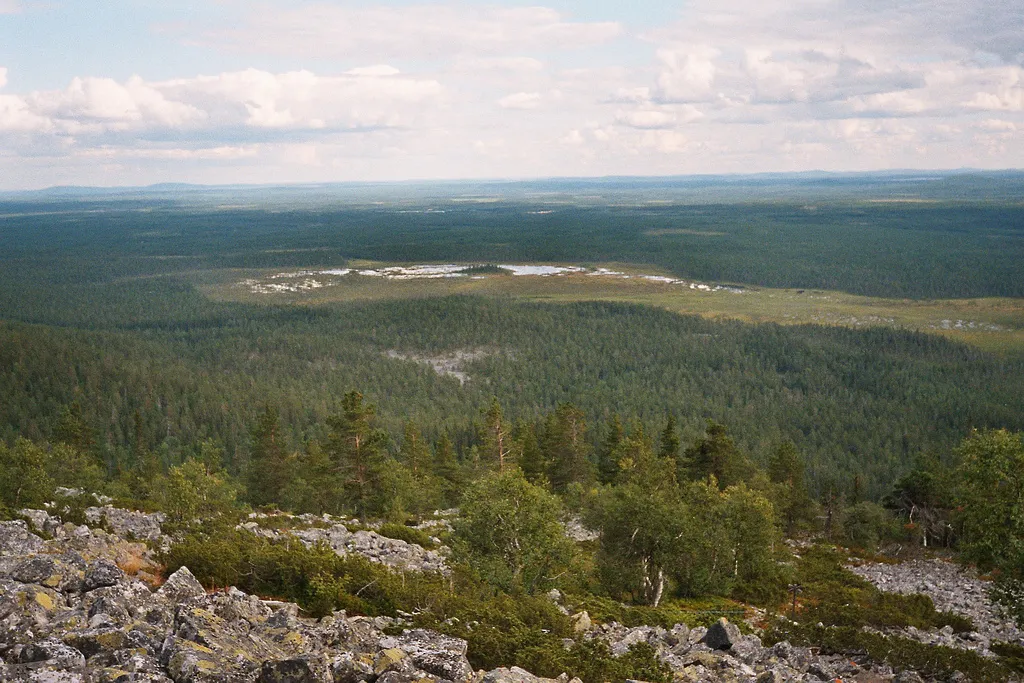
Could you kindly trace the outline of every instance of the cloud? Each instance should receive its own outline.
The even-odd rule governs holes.
[[[504,97],[498,100],[498,105],[504,109],[514,109],[525,110],[537,108],[540,104],[542,99],[542,94],[535,92],[519,92]]]
[[[471,55],[503,55],[541,50],[569,50],[601,44],[620,36],[624,30],[618,22],[579,22],[567,20],[557,11],[543,7],[514,7],[437,4],[416,4],[399,7],[381,5],[357,7],[348,7],[319,3],[308,3],[295,8],[283,8],[264,4],[251,11],[238,27],[208,27],[200,29],[198,41],[208,46],[238,52],[309,58],[376,59],[420,58],[431,59]]]
[[[439,97],[443,89],[435,80],[401,77],[391,67],[368,67],[337,76],[320,76],[308,71],[273,73],[254,69],[152,83],[135,76],[122,83],[108,78],[75,78],[65,90],[34,92],[24,96],[4,95],[0,101],[0,131],[48,133],[78,138],[107,136],[118,133],[137,138],[206,136],[212,133],[237,137],[266,138],[258,131],[279,130],[349,130],[402,126],[415,118],[417,105]]]
[[[9,14],[15,14],[19,13],[23,10],[21,2],[18,0],[0,0],[0,15]]]
[[[654,110],[640,110],[618,114],[616,118],[617,122],[623,125],[634,128],[643,130],[666,129],[675,127],[677,120],[675,116],[669,112]]]
[[[657,99],[664,102],[693,102],[706,101],[711,93],[717,70],[713,60],[719,54],[717,50],[707,46],[699,46],[685,49],[668,48],[659,50],[657,54],[662,67],[657,83]]]
[[[0,67],[0,89],[7,85],[8,80],[7,78],[8,70],[6,67]]]

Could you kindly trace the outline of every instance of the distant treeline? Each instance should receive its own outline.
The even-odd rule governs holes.
[[[21,297],[32,296],[45,308],[46,295],[31,294],[41,281],[58,293],[123,277],[190,272],[200,269],[341,266],[350,258],[405,262],[627,262],[660,266],[681,277],[775,287],[832,289],[873,296],[920,298],[1024,296],[1019,264],[1024,260],[1024,207],[1015,202],[938,200],[925,202],[795,200],[678,205],[653,203],[647,193],[619,203],[567,199],[476,202],[422,199],[404,204],[348,206],[325,200],[297,205],[269,200],[262,208],[214,208],[209,204],[137,199],[82,202],[0,203],[0,263],[3,267],[1,311],[6,317],[23,315],[16,306]]]

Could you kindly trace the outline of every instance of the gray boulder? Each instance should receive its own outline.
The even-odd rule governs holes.
[[[182,567],[171,575],[155,595],[175,603],[182,602],[205,595],[205,590],[187,567]]]
[[[112,561],[105,559],[100,559],[90,564],[88,568],[85,572],[83,588],[86,593],[100,588],[116,586],[126,578],[124,572]]]
[[[398,639],[398,647],[408,653],[416,667],[439,678],[458,683],[468,679],[473,675],[473,670],[466,656],[467,650],[467,641],[423,629],[407,630]]]
[[[20,557],[28,556],[42,551],[45,546],[44,540],[30,532],[27,523],[21,520],[0,522],[0,555],[8,555]]]
[[[256,683],[333,683],[334,679],[322,657],[310,656],[302,656],[283,660],[264,662],[256,679]]]

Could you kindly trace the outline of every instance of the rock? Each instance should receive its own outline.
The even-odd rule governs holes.
[[[686,624],[679,623],[674,625],[667,636],[666,641],[670,646],[677,647],[682,644],[688,645],[690,630]]]
[[[323,659],[315,656],[303,656],[290,659],[264,662],[256,679],[257,683],[333,683],[333,677]]]
[[[373,667],[374,671],[378,676],[387,672],[410,673],[416,668],[408,654],[400,648],[390,648],[378,652],[374,660]]]
[[[30,643],[18,648],[13,657],[14,662],[18,664],[28,664],[45,662],[50,668],[66,670],[80,669],[85,666],[85,658],[82,653],[72,647],[54,639],[48,639],[35,643]]]
[[[576,614],[571,617],[574,633],[583,633],[589,631],[593,626],[592,622],[587,611],[583,611]]]
[[[125,578],[124,572],[114,563],[106,559],[100,559],[90,564],[84,575],[83,589],[86,593],[100,588],[115,586]]]
[[[373,666],[373,657],[368,655],[361,655],[345,652],[335,657],[331,664],[331,671],[335,683],[363,683],[373,680],[376,676]]]
[[[170,576],[161,588],[157,591],[156,595],[174,603],[182,602],[205,595],[205,590],[187,567],[181,567]]]
[[[1010,619],[1004,617],[999,606],[990,599],[986,582],[979,579],[973,571],[939,559],[928,559],[895,564],[881,563],[865,563],[848,567],[851,571],[868,580],[881,590],[903,594],[923,593],[931,598],[937,610],[951,612],[970,618],[974,623],[977,636],[953,633],[951,627],[937,632],[919,631],[910,637],[923,642],[973,650],[984,656],[992,656],[988,649],[990,641],[1024,642],[1024,632]]]
[[[398,639],[398,647],[408,654],[416,667],[439,678],[458,683],[469,679],[473,675],[473,670],[466,656],[468,647],[467,641],[422,629],[417,629],[404,632]]]
[[[30,532],[27,523],[21,520],[0,522],[0,556],[7,555],[18,557],[26,557],[42,551],[45,546],[44,540]]]
[[[44,585],[51,588],[56,588],[60,583],[62,578],[57,565],[57,561],[53,557],[45,556],[36,556],[18,563],[10,572],[10,576],[15,580],[24,583]]]
[[[772,668],[761,673],[756,679],[756,683],[785,683],[787,679],[786,675],[780,670],[777,668]]]
[[[734,643],[740,639],[741,635],[738,627],[723,617],[709,627],[702,640],[703,643],[713,650],[728,650],[732,648]]]
[[[129,645],[126,631],[119,628],[107,628],[92,628],[82,631],[70,633],[64,636],[64,642],[79,651],[87,658],[103,653],[112,653]]]
[[[516,666],[509,668],[499,668],[486,673],[482,679],[481,683],[537,683],[540,679],[529,672]]]
[[[166,539],[162,532],[161,526],[166,520],[166,516],[162,513],[145,513],[137,511],[120,509],[109,505],[101,507],[90,507],[85,510],[86,519],[93,525],[106,524],[118,536],[126,540],[162,542]]]

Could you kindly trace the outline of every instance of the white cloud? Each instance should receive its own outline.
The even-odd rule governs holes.
[[[616,118],[619,123],[633,128],[645,130],[662,129],[673,128],[678,120],[672,113],[663,111],[653,110],[638,110],[629,112],[620,113]]]
[[[1019,126],[1013,122],[999,119],[986,119],[979,124],[979,127],[986,130],[997,132],[1008,133],[1013,132],[1019,129]]]
[[[123,83],[104,78],[75,78],[65,90],[0,96],[0,131],[48,133],[86,139],[119,134],[131,139],[165,135],[162,131],[175,131],[176,136],[203,138],[221,136],[261,139],[266,131],[281,130],[308,131],[369,129],[404,125],[417,117],[419,104],[439,98],[443,88],[434,80],[398,76],[392,68],[374,67],[354,70],[356,75],[319,76],[305,70],[277,74],[256,69],[150,83],[136,76]]]
[[[7,85],[8,80],[7,75],[9,70],[5,67],[0,67],[0,89]]]
[[[622,35],[622,26],[615,22],[576,22],[568,20],[555,10],[543,7],[513,7],[436,4],[416,4],[399,7],[381,5],[349,7],[319,3],[290,8],[259,6],[236,28],[211,27],[202,31],[200,40],[213,48],[254,53],[323,58],[434,58],[467,55],[502,55],[540,50],[567,50],[604,43]]]
[[[707,45],[682,49],[665,48],[658,51],[658,57],[663,67],[658,78],[658,99],[667,102],[692,102],[705,101],[711,94],[717,68],[712,60],[720,53]]]
[[[223,146],[194,149],[172,148],[129,148],[105,146],[78,151],[75,156],[86,158],[95,158],[112,160],[119,159],[141,159],[171,161],[191,161],[195,160],[212,161],[238,160],[257,156],[259,149],[255,146]]]
[[[21,12],[23,8],[20,0],[0,0],[0,15],[9,14],[16,14]]]
[[[542,94],[535,92],[520,92],[508,95],[498,100],[498,104],[501,108],[506,109],[528,110],[537,108],[541,104],[542,98]]]

